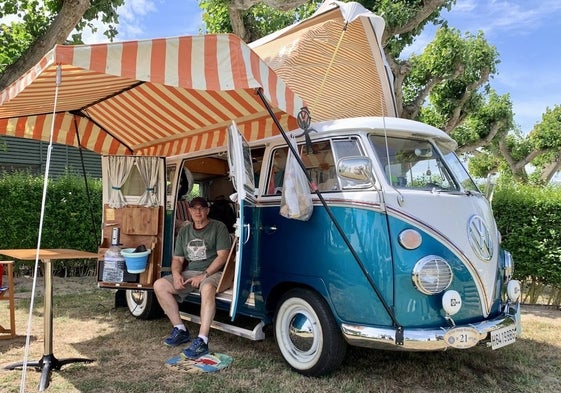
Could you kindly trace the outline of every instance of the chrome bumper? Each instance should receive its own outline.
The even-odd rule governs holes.
[[[409,329],[405,328],[403,334],[403,345],[396,345],[396,330],[392,328],[377,328],[359,325],[342,324],[342,331],[345,338],[348,343],[355,346],[382,349],[414,351],[431,351],[444,350],[450,347],[444,339],[445,334],[453,327],[443,327],[439,329]],[[474,324],[466,325],[477,330],[479,334],[479,344],[489,341],[490,332],[508,326],[516,325],[518,336],[521,332],[520,325],[520,303],[508,307],[502,314],[493,319]],[[462,326],[454,326],[457,328]]]

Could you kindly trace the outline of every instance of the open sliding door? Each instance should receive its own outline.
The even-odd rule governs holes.
[[[234,121],[228,129],[228,161],[231,178],[237,193],[236,201],[238,214],[235,233],[237,244],[236,259],[232,300],[230,311],[230,315],[233,319],[237,312],[238,305],[246,302],[248,291],[243,289],[251,286],[248,270],[251,254],[250,252],[251,222],[252,209],[255,204],[255,184],[252,160],[249,144],[245,140],[238,130]]]

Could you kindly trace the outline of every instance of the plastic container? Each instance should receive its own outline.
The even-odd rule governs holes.
[[[139,252],[135,252],[135,248],[127,248],[121,250],[121,255],[124,257],[127,271],[130,273],[141,273],[145,271],[148,259],[148,257],[151,252],[149,249],[145,251]]]

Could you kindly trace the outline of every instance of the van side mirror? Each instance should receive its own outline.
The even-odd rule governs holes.
[[[496,188],[498,175],[495,173],[490,173],[487,178],[485,189],[486,198],[491,202],[492,202],[495,189]]]
[[[337,164],[337,173],[341,180],[342,189],[364,189],[372,187],[375,183],[375,180],[372,175],[372,163],[369,157],[346,157],[339,160]]]

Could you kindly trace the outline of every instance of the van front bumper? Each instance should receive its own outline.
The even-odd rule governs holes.
[[[463,326],[445,327],[437,329],[410,329],[404,328],[403,335],[403,345],[396,344],[396,329],[388,328],[378,328],[359,325],[342,324],[342,331],[345,338],[348,343],[355,346],[382,349],[413,351],[433,351],[444,350],[453,346],[446,339],[446,334],[454,329],[463,328],[468,328],[472,331],[476,331],[474,344],[465,348],[478,344],[486,344],[491,347],[491,332],[504,328],[515,326],[517,336],[521,334],[520,321],[520,304],[516,303],[515,305],[507,306],[505,312],[493,319]]]

